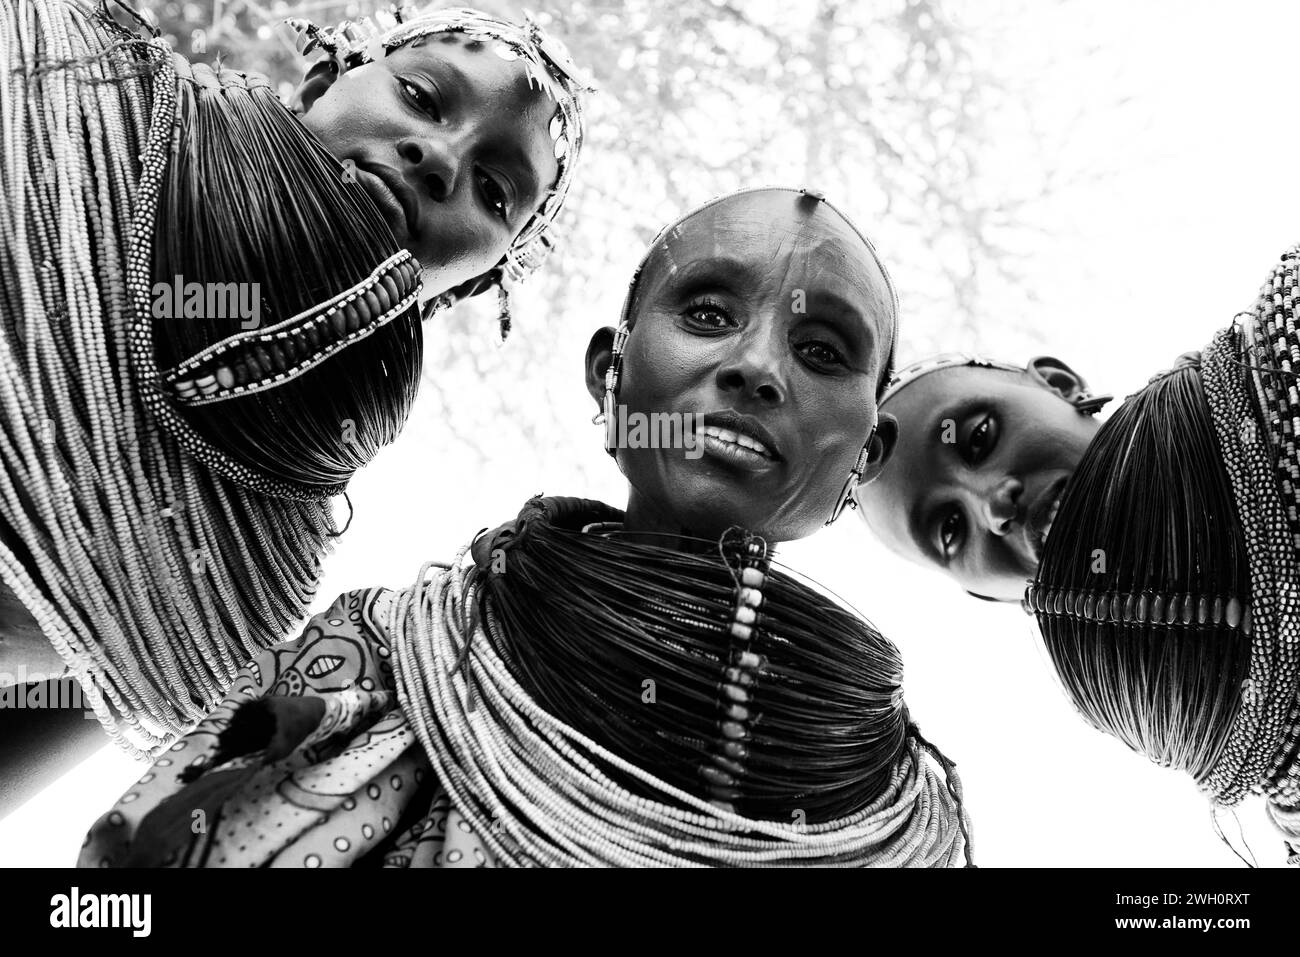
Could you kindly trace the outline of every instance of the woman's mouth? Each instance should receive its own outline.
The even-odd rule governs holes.
[[[1051,484],[1040,497],[1034,508],[1029,515],[1025,527],[1025,538],[1035,565],[1040,561],[1044,546],[1058,512],[1068,476],[1064,476]]]
[[[756,470],[768,468],[775,463],[776,457],[766,444],[751,435],[714,425],[706,424],[699,429],[696,440],[702,443],[704,450],[730,463],[746,469]]]
[[[400,187],[386,170],[381,171],[374,168],[358,165],[355,177],[379,208],[390,228],[398,239],[402,241],[409,240],[414,234],[413,211],[410,207],[412,200],[408,192]]]

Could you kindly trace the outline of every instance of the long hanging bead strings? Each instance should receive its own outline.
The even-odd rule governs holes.
[[[391,607],[387,627],[395,640],[394,664],[402,707],[453,801],[494,853],[508,865],[741,866],[799,863],[871,866],[953,866],[961,862],[965,844],[942,777],[914,738],[910,738],[885,790],[874,803],[845,818],[817,824],[781,823],[740,817],[661,780],[550,716],[518,685],[504,661],[495,653],[490,633],[503,628],[490,609],[470,634],[458,633],[466,604],[475,604],[472,568],[462,552],[454,566],[429,577],[430,565]],[[630,778],[652,797],[634,793],[619,782]],[[455,669],[455,662],[468,642],[468,668]],[[470,681],[479,689],[470,710]]]
[[[1300,332],[1297,328],[1295,299],[1300,247],[1286,253],[1263,287],[1253,317],[1247,317],[1241,328],[1225,329],[1206,350],[1206,382],[1250,553],[1252,591],[1260,607],[1263,626],[1255,629],[1249,678],[1243,683],[1240,704],[1223,760],[1204,784],[1219,803],[1234,804],[1248,792],[1263,793],[1282,806],[1300,803],[1300,790],[1293,775],[1300,730],[1300,530],[1296,496],[1300,493],[1300,456],[1296,444],[1300,408],[1294,366],[1300,358]]]
[[[4,308],[0,323],[0,536],[0,574],[28,608],[85,690],[88,702],[115,741],[139,757],[156,750],[195,722],[253,652],[281,639],[313,598],[322,556],[335,530],[327,504],[277,501],[227,482],[194,460],[142,413],[128,366],[128,319],[131,301],[150,301],[149,249],[153,242],[156,200],[172,143],[176,84],[166,46],[139,41],[72,5],[0,2],[4,63],[16,65],[0,76],[0,128],[3,132],[0,201]],[[121,257],[134,243],[145,255]],[[125,41],[106,54],[106,39]]]

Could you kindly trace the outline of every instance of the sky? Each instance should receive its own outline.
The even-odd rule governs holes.
[[[999,56],[1012,65],[1057,128],[1033,133],[1009,127],[994,157],[1013,178],[1038,136],[1068,135],[1081,179],[1054,199],[1029,262],[1038,277],[1036,301],[1008,299],[1020,332],[1002,331],[980,343],[981,351],[1013,360],[1047,352],[1066,360],[1102,392],[1132,393],[1182,352],[1203,346],[1237,311],[1248,307],[1275,259],[1300,236],[1300,193],[1290,189],[1300,145],[1294,106],[1294,37],[1300,35],[1300,5],[1287,3],[1121,2],[1010,5],[982,1],[961,5],[966,19],[1015,20],[999,33]],[[1083,723],[1063,696],[1031,622],[1018,608],[972,601],[946,580],[894,558],[873,542],[859,518],[849,513],[835,527],[781,549],[780,560],[844,598],[900,646],[905,660],[905,699],[922,732],[958,764],[973,821],[976,862],[984,867],[1241,866],[1237,857],[1217,836],[1208,805],[1187,776],[1154,766]],[[571,336],[557,342],[567,376],[548,395],[576,431],[590,430],[587,458],[560,457],[539,446],[533,454],[469,468],[446,455],[439,426],[421,404],[402,439],[354,481],[355,522],[326,566],[317,611],[342,590],[375,584],[406,586],[426,559],[450,557],[480,527],[505,521],[532,494],[581,494],[623,505],[625,488],[603,451],[579,372],[585,341]],[[88,826],[145,770],[109,746],[0,824],[0,863],[36,866],[71,864]],[[1222,818],[1223,829],[1243,852],[1272,867],[1283,864],[1282,845],[1256,802]],[[615,308],[626,276],[611,276],[607,288],[593,293],[603,309]],[[437,329],[427,329],[427,369],[438,374]],[[910,316],[903,301],[904,359],[908,324],[936,318]],[[510,382],[480,382],[466,387],[511,390]]]

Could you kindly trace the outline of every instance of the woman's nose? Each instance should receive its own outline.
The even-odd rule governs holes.
[[[756,399],[768,405],[780,405],[785,401],[788,393],[782,369],[782,361],[770,336],[742,337],[735,351],[719,369],[717,375],[717,383],[722,392],[735,392],[747,399]]]
[[[418,194],[427,194],[436,202],[447,202],[458,187],[460,168],[459,151],[454,143],[431,137],[417,138],[411,137],[398,144],[398,153],[405,164],[404,174],[416,189]]]
[[[1014,524],[1021,519],[1023,486],[1019,480],[1007,476],[989,489],[982,502],[984,516],[987,528],[992,534],[1002,537],[1010,533]]]

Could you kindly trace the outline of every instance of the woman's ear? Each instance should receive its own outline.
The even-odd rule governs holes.
[[[598,408],[603,411],[606,372],[612,360],[615,331],[614,327],[605,327],[596,331],[591,338],[585,357],[585,378],[588,392],[597,404]]]
[[[303,80],[296,89],[291,99],[291,107],[295,113],[304,114],[308,112],[319,97],[331,87],[339,75],[338,65],[331,57],[325,57],[309,68]]]
[[[874,433],[868,447],[868,459],[859,485],[864,485],[878,477],[894,450],[898,436],[898,421],[891,413],[881,413]]]
[[[1040,385],[1056,393],[1068,402],[1074,402],[1079,396],[1087,391],[1086,381],[1063,361],[1049,356],[1040,356],[1032,359],[1027,363],[1025,371],[1028,376]]]

